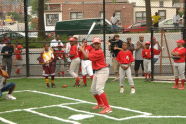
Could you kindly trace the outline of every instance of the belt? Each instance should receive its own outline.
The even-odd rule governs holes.
[[[98,71],[105,68],[109,67],[111,65],[107,66],[93,71]]]
[[[145,58],[143,59],[151,60],[151,58]]]

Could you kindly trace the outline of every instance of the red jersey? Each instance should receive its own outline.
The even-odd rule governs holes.
[[[73,55],[74,56],[69,58],[72,60],[79,57],[79,55],[77,45],[72,45],[74,46],[71,46],[70,50],[69,55]]]
[[[16,48],[15,53],[16,60],[22,60],[22,56],[21,53],[22,55],[22,50],[17,49]]]
[[[87,54],[89,54],[92,49],[93,49],[92,46],[88,45],[87,46],[86,45],[84,49]],[[84,60],[84,56],[81,51],[79,53],[80,59]]]
[[[151,49],[143,49],[142,52],[142,57],[145,59],[151,59]]]
[[[93,61],[92,62],[93,71],[94,70],[98,70],[108,66],[105,61],[105,59],[103,51],[100,49],[98,50],[92,49],[90,53],[88,55],[89,60]]]
[[[134,60],[134,58],[131,51],[128,50],[124,51],[123,50],[119,52],[116,58],[116,61],[117,59],[118,63],[123,64],[129,64],[133,62]]]
[[[182,47],[178,48],[180,47],[176,47],[172,52],[175,52],[179,54],[178,57],[179,55],[180,59],[174,59],[174,62],[177,63],[181,63],[185,62],[186,52],[186,48]]]
[[[56,50],[55,53],[55,57],[57,58],[64,59],[63,54],[64,56],[64,51],[62,50]]]

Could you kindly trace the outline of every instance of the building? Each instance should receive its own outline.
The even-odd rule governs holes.
[[[67,20],[81,19],[92,18],[102,18],[103,16],[103,5],[102,0],[50,0],[50,1],[46,3],[45,16],[45,20],[46,30],[54,30],[55,23],[58,21]],[[126,0],[117,0],[116,4],[111,1],[113,0],[106,0],[106,17],[109,21],[114,12],[119,19],[120,19],[121,25],[129,25],[133,23],[133,4],[128,3],[128,1]]]
[[[176,8],[173,4],[173,0],[151,0],[151,9],[152,7],[151,12],[153,16],[156,13],[154,12],[158,12],[161,17],[161,21],[162,20],[169,18],[174,18],[172,17],[176,14],[177,6]],[[146,19],[146,15],[145,0],[129,0],[129,2],[135,4],[133,13],[134,17],[133,18],[134,22],[136,22],[141,20],[145,20]]]

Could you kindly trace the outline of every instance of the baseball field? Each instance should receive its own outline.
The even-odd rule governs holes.
[[[91,95],[89,91],[91,82],[89,81],[87,87],[81,87],[77,88],[73,87],[73,79],[56,79],[57,88],[46,88],[43,79],[39,78],[25,78],[21,79],[13,79],[8,82],[15,82],[17,86],[16,85],[16,90],[13,94],[18,100],[7,100],[3,97],[7,94],[5,92],[2,98],[0,98],[0,124],[61,124],[65,123],[76,124],[186,124],[186,90],[181,91],[176,89],[172,89],[172,84],[168,83],[146,82],[141,79],[135,79],[136,92],[134,95],[130,94],[130,87],[127,82],[124,94],[119,93],[119,84],[117,81],[112,83],[111,79],[108,80],[105,88],[109,101],[110,105],[112,106],[113,112],[105,115],[97,113],[101,110],[92,110],[91,107],[96,104],[96,102]],[[61,87],[65,84],[69,85],[66,89]]]

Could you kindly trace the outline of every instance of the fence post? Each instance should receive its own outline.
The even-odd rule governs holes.
[[[186,0],[184,0],[184,18],[183,16],[184,21],[182,22],[184,22],[183,35],[183,39],[185,42],[184,46],[186,49]],[[186,66],[185,65],[185,70],[186,70]],[[185,56],[185,60],[186,62],[186,58]],[[186,74],[186,73],[185,71],[185,76]],[[185,54],[186,56],[186,53]]]
[[[154,50],[153,52],[154,45],[153,47],[154,43],[153,37],[154,35],[154,31],[153,27],[149,28],[151,29],[151,81],[155,80],[154,79],[154,64],[153,60],[154,56]]]
[[[105,0],[103,0],[103,42],[104,54],[106,58],[106,21],[105,23],[106,15],[105,11],[106,13],[105,8]]]
[[[26,53],[26,77],[29,77],[30,75],[29,60],[29,45],[28,30],[28,8],[27,10],[28,6],[28,0],[24,0],[24,16],[25,30],[25,39]]]

